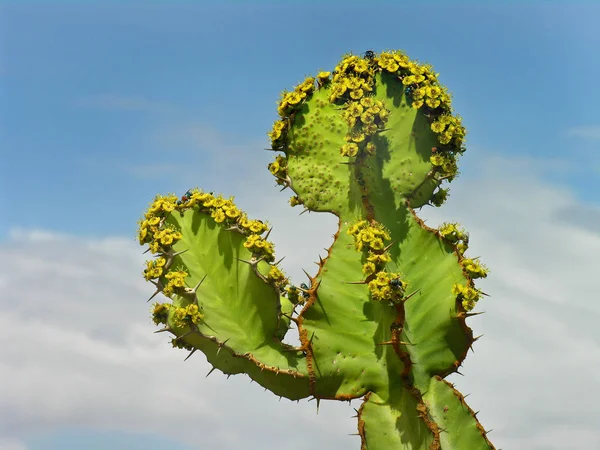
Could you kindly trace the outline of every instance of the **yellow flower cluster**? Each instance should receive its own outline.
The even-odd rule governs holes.
[[[264,256],[264,260],[268,262],[274,262],[274,248],[273,244],[257,234],[250,234],[243,245],[255,255],[260,256]]]
[[[489,272],[489,269],[475,259],[464,258],[461,262],[461,264],[465,270],[471,278],[485,278]]]
[[[271,141],[272,147],[274,149],[280,148],[283,144],[285,137],[285,132],[287,124],[286,120],[278,120],[274,122],[273,127],[271,131],[267,133]]]
[[[408,69],[410,62],[408,56],[403,53],[399,51],[395,51],[391,52],[384,52],[380,53],[376,60],[377,64],[383,69],[389,72],[394,73],[398,72],[401,68],[404,69]]]
[[[383,271],[377,273],[375,278],[368,283],[368,286],[373,299],[377,301],[388,301],[401,300],[404,295],[407,283],[399,279],[400,274],[396,273],[390,273]]]
[[[459,223],[447,223],[443,222],[439,229],[439,233],[442,237],[446,239],[452,243],[456,243],[459,241],[464,241],[468,238],[466,233],[464,229],[458,227]]]
[[[172,211],[176,208],[176,203],[178,199],[176,195],[171,195],[165,196],[157,195],[145,215],[145,219],[149,219],[158,216],[164,216],[163,212],[164,213],[168,213]]]
[[[156,259],[147,261],[146,262],[147,267],[144,271],[144,277],[147,281],[153,279],[160,277],[163,273],[164,268],[166,263],[166,259],[162,256]]]
[[[287,174],[287,158],[281,155],[277,155],[274,162],[268,164],[268,169],[271,173],[273,175],[278,178],[285,178]]]
[[[170,309],[172,305],[168,303],[155,303],[153,309],[152,313],[153,321],[156,325],[162,324],[166,324],[168,319],[168,314]]]
[[[271,266],[270,270],[267,276],[267,279],[271,282],[277,287],[283,286],[288,283],[288,279],[285,275],[279,268],[275,266]]]
[[[292,196],[289,201],[291,207],[294,207],[302,203],[299,197],[297,196]]]
[[[190,351],[194,350],[194,347],[186,343],[182,340],[178,338],[172,338],[171,343],[174,349],[175,348],[184,349]]]
[[[458,168],[456,158],[453,154],[449,153],[437,153],[430,156],[430,160],[433,166],[434,166],[434,170],[439,171],[442,175],[450,177],[454,177],[458,171]]]
[[[180,307],[174,308],[173,314],[173,318],[174,324],[178,327],[184,328],[192,324],[196,325],[201,322],[203,318],[203,314],[199,312],[199,307],[195,304],[191,304],[186,307]]]
[[[391,258],[388,252],[380,253],[376,253],[372,251],[369,251],[369,255],[367,258],[367,263],[363,264],[362,271],[367,277],[375,273],[380,271],[384,269],[385,264],[391,261]]]
[[[381,224],[376,222],[371,226],[366,220],[362,220],[349,227],[348,233],[354,237],[356,249],[361,252],[364,248],[379,251],[384,249],[384,240],[390,240],[391,238],[389,234]]]
[[[319,88],[323,86],[329,82],[330,80],[331,72],[327,71],[321,71],[317,76],[317,85]]]
[[[331,103],[340,102],[347,104],[341,116],[347,124],[349,130],[345,137],[346,143],[340,149],[341,155],[352,157],[357,155],[361,148],[365,148],[368,153],[374,154],[376,150],[375,144],[369,140],[379,130],[384,129],[390,113],[382,101],[376,100],[367,95],[373,91],[375,68],[369,61],[354,55],[346,55],[335,69],[329,100]]]
[[[452,293],[460,300],[465,311],[471,311],[475,306],[477,302],[482,296],[481,292],[471,287],[466,286],[458,284],[455,284],[452,289]]]
[[[438,141],[442,144],[449,144],[454,139],[457,146],[460,146],[466,135],[466,131],[462,123],[462,118],[458,116],[454,116],[449,114],[443,114],[435,119],[431,124],[431,130],[438,134]]]
[[[314,91],[315,78],[311,77],[308,77],[291,92],[286,92],[282,93],[282,97],[277,110],[280,117],[284,118],[289,116],[293,111],[297,110],[299,106],[304,100],[308,96]]]
[[[286,293],[289,300],[294,304],[302,303],[304,302],[304,298],[301,299],[299,295],[300,292],[297,287],[293,286],[288,286],[286,289]]]
[[[170,271],[164,276],[168,281],[162,292],[165,296],[169,297],[173,294],[178,292],[185,288],[185,279],[188,275],[187,271],[179,270],[177,271]]]

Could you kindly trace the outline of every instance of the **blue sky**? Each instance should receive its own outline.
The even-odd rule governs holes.
[[[478,166],[470,153],[539,162],[522,166],[501,165],[489,172],[499,178],[497,189],[510,188],[513,175],[526,169],[557,189],[567,189],[576,201],[591,207],[583,213],[589,222],[600,203],[600,113],[597,106],[597,85],[600,75],[598,18],[600,5],[589,2],[509,2],[503,5],[476,2],[428,3],[421,6],[398,6],[394,3],[315,2],[58,2],[0,2],[0,148],[1,155],[0,242],[8,243],[14,230],[36,230],[80,238],[134,238],[136,222],[155,193],[183,192],[194,185],[241,197],[242,205],[252,205],[256,198],[244,193],[243,185],[253,184],[252,195],[271,199],[276,191],[265,167],[273,155],[262,150],[267,144],[266,134],[275,118],[278,93],[320,70],[331,70],[345,52],[361,53],[366,50],[403,49],[412,58],[432,63],[454,95],[454,106],[468,129],[468,149],[460,168],[466,179]],[[185,450],[184,445],[159,436],[150,445],[145,434],[111,433],[59,423],[33,435],[16,436],[33,450],[88,448],[93,450],[127,448]],[[96,448],[89,445],[90,436],[95,436]]]
[[[592,193],[597,186],[598,160],[586,161],[584,155],[598,148],[598,143],[575,135],[577,127],[591,127],[598,123],[598,111],[592,100],[600,73],[600,62],[593,55],[600,41],[595,22],[600,6],[519,5],[515,2],[502,6],[476,6],[473,2],[446,6],[429,3],[421,7],[383,7],[345,6],[325,2],[325,6],[248,3],[197,6],[172,2],[105,4],[98,2],[11,2],[2,5],[2,151],[4,155],[3,211],[12,211],[0,226],[0,237],[17,225],[96,235],[133,233],[133,225],[153,193],[188,189],[179,182],[175,165],[194,165],[199,171],[213,165],[208,150],[182,136],[182,123],[209,128],[229,141],[246,144],[248,153],[267,162],[270,156],[258,152],[276,115],[274,106],[280,92],[321,68],[332,68],[344,52],[403,48],[413,58],[431,62],[454,94],[454,105],[469,128],[469,146],[497,149],[514,154],[564,158],[568,154],[575,167],[568,173],[554,174],[575,188],[582,199],[595,201]],[[164,163],[174,169],[150,178],[140,167]],[[41,191],[48,201],[38,201],[34,207],[22,197]]]

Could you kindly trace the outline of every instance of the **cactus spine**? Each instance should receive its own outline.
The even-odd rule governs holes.
[[[441,206],[449,192],[440,185],[457,177],[457,157],[464,152],[465,128],[451,107],[450,93],[438,83],[433,67],[412,61],[401,51],[376,53],[369,51],[362,56],[345,55],[333,72],[322,72],[281,95],[278,116],[269,135],[276,158],[268,167],[279,185],[294,192],[289,204],[311,211],[327,211],[339,217],[338,229],[326,258],[319,260],[317,273],[300,286],[292,285],[276,261],[267,223],[250,219],[229,199],[193,188],[182,196],[157,196],[141,221],[137,239],[155,255],[144,270],[144,277],[156,286],[155,295],[163,293],[170,301],[153,305],[153,321],[175,336],[172,345],[193,352],[201,350],[211,365],[226,374],[245,373],[273,393],[292,399],[307,398],[339,400],[364,399],[357,416],[362,449],[494,449],[465,399],[444,378],[458,369],[475,340],[466,320],[483,293],[474,287],[473,279],[487,276],[487,269],[475,258],[465,258],[469,235],[455,223],[445,223],[438,230],[427,227],[414,210],[427,205]],[[297,325],[301,345],[297,348],[281,342],[292,321]]]

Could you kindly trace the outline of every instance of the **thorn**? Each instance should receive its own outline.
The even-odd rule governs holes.
[[[266,148],[263,150],[269,151],[273,151],[277,152],[282,151],[282,150],[270,148]]]
[[[298,214],[301,215],[310,210],[307,208],[306,208],[300,213]]]
[[[264,240],[267,240],[273,228],[272,226],[268,231],[264,238]]]
[[[481,294],[485,296],[490,297],[490,295],[482,291],[480,291]]]
[[[282,398],[282,396],[279,396],[279,400],[278,401],[280,402]]]
[[[193,294],[195,294],[200,285],[201,285],[207,276],[207,274],[205,274],[203,278],[196,284],[196,286],[189,291],[188,292],[188,293]]]
[[[463,318],[468,318],[474,316],[480,315],[486,313],[484,312],[478,312],[476,313],[461,313],[456,317]]]
[[[457,373],[459,375],[464,376],[462,373],[457,370],[454,372]],[[413,364],[415,364],[414,362]]]
[[[358,433],[353,433],[349,434],[349,436],[360,436],[360,434]]]
[[[367,284],[367,282],[363,280],[364,281],[352,282],[344,282],[342,283],[349,284],[353,284],[357,285],[362,284]]]
[[[310,282],[311,280],[311,285],[313,280],[312,277],[305,271],[307,270],[302,269],[305,274],[309,279]]]
[[[320,254],[319,257],[319,261],[320,265],[324,265],[325,262],[321,256]]]
[[[141,254],[145,254],[149,252],[150,250],[150,248],[147,249]]]
[[[262,256],[259,260],[251,261],[245,260],[240,258],[235,257],[238,261],[246,263],[250,265],[251,266],[255,266],[263,259]]]
[[[386,246],[383,250],[383,252],[385,252],[395,244],[396,244],[397,241],[392,241],[391,243]]]
[[[402,301],[405,302],[413,296],[419,292],[420,292],[421,289],[419,289],[415,291],[410,294],[406,297],[404,297]]]
[[[278,266],[285,258],[285,256],[283,257],[278,261],[274,263],[274,266]]]
[[[280,188],[280,192],[282,192],[289,187],[287,186],[289,185],[284,185],[282,188],[281,190]]]
[[[387,341],[376,344],[377,345],[393,345],[394,343],[394,341],[390,340],[391,341]]]
[[[218,355],[223,347],[227,343],[230,338],[227,339],[223,342],[218,344],[218,349],[216,353],[216,355]]]
[[[197,350],[195,347],[184,360],[184,362],[188,360]]]
[[[480,339],[480,338],[484,336],[483,334],[473,339],[473,342],[475,342]]]
[[[154,332],[155,334],[167,331],[171,331],[170,326],[169,328],[168,326],[164,328],[156,331]]]
[[[147,303],[152,300],[155,296],[161,292],[160,288],[159,290],[158,288],[157,291],[145,302]]]
[[[208,373],[205,377],[205,378],[209,376],[216,368],[217,367],[212,367]]]
[[[357,162],[356,160],[352,162],[341,162],[340,164],[350,165],[354,165],[358,163]]]
[[[377,133],[379,133],[384,132],[390,130],[390,128],[384,128],[386,129],[378,130]]]
[[[231,375],[232,374],[228,374],[227,377],[227,379],[229,379]]]
[[[190,249],[186,249],[172,254],[168,256],[170,256],[170,258],[171,258],[179,255],[184,253],[188,251]]]
[[[492,432],[493,431],[495,430],[491,429],[488,431],[489,430],[485,430],[485,433],[488,434]]]

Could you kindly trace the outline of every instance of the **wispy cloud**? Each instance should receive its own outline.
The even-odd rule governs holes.
[[[129,97],[111,93],[105,93],[79,98],[73,102],[74,106],[84,108],[135,111],[153,113],[174,113],[178,109],[171,105],[163,103],[151,101],[143,98]]]
[[[581,126],[573,127],[568,130],[568,135],[580,138],[592,140],[600,140],[600,125],[589,125],[587,126]]]

